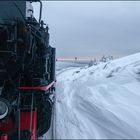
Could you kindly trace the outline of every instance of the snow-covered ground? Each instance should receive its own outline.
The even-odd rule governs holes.
[[[85,139],[104,138],[108,139],[115,138],[127,139],[138,138],[140,139],[140,53],[136,54],[132,55],[105,63],[101,63],[96,66],[86,67],[85,66],[79,67],[62,67],[57,74],[56,95],[55,108],[54,123],[53,131],[55,132],[54,139]]]
[[[66,68],[70,69],[68,68],[82,67],[86,66],[90,64],[90,61],[86,60],[84,61],[76,60],[74,61],[70,60],[72,61],[68,60],[70,61],[64,60],[60,60],[62,61],[57,61],[56,64],[56,72],[57,72],[61,71],[62,73],[62,71],[68,69]]]

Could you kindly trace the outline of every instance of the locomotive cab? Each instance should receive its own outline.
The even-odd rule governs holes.
[[[50,126],[51,122],[52,111],[53,105],[53,101],[52,97],[55,89],[55,48],[52,48],[49,44],[49,37],[48,26],[44,27],[43,22],[41,20],[42,4],[39,0],[40,6],[40,14],[39,21],[36,20],[33,15],[33,8],[29,0],[27,1],[0,1],[0,140],[4,138],[7,140],[12,139],[35,139],[40,136],[47,132]],[[34,0],[36,2],[38,1]]]

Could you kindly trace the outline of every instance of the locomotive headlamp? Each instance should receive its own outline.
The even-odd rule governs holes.
[[[5,118],[8,114],[9,112],[9,108],[7,102],[8,101],[2,98],[0,98],[0,119],[1,119]]]

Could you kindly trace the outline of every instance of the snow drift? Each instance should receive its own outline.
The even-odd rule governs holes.
[[[55,138],[60,139],[71,139],[76,138],[80,139],[99,138],[105,138],[109,139],[114,138],[122,138],[120,139],[128,138],[140,138],[140,75],[140,53],[132,55],[120,59],[105,63],[101,63],[96,66],[89,67],[73,68],[65,70],[64,69],[58,74],[57,79],[57,84],[55,110],[54,122],[55,126]]]

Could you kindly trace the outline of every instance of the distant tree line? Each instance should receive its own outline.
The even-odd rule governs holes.
[[[113,60],[113,56],[106,56],[108,57],[102,56],[101,60],[99,61],[102,62],[107,62],[111,60]]]
[[[98,61],[101,62],[107,62],[113,60],[113,56],[102,56],[100,60]],[[98,63],[97,59],[95,58],[92,60],[90,60],[89,65],[89,67],[95,65],[99,64]]]

